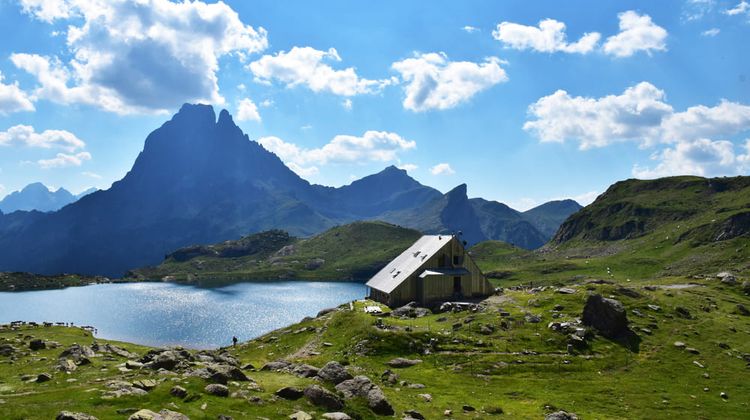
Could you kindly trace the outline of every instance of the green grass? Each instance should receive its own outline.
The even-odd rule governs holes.
[[[487,309],[478,313],[437,314],[417,319],[383,318],[383,322],[394,329],[384,330],[375,327],[376,318],[361,311],[366,302],[357,302],[351,312],[346,304],[340,311],[278,330],[229,350],[243,362],[257,366],[282,358],[319,367],[332,359],[347,364],[351,373],[367,375],[382,387],[398,414],[414,408],[429,418],[441,418],[445,409],[453,410],[455,418],[482,418],[500,407],[508,418],[540,418],[554,408],[576,412],[581,418],[659,418],[674,417],[740,419],[746,415],[748,408],[746,381],[748,370],[743,355],[749,353],[750,318],[736,314],[736,303],[750,303],[738,288],[701,280],[702,286],[684,289],[650,291],[637,288],[643,297],[633,298],[616,294],[614,285],[577,286],[574,295],[560,295],[550,289],[536,293],[513,290],[485,301]],[[93,365],[83,366],[68,376],[52,369],[61,348],[25,355],[9,365],[7,358],[0,360],[0,418],[51,418],[61,409],[87,412],[101,418],[124,418],[116,410],[128,408],[173,409],[194,418],[215,418],[220,414],[282,418],[299,409],[322,414],[303,399],[293,402],[275,399],[271,393],[283,386],[304,386],[314,381],[283,373],[249,372],[260,388],[247,392],[264,400],[260,406],[241,399],[209,397],[201,391],[207,382],[194,378],[168,378],[145,397],[102,400],[103,380],[124,377],[129,381],[146,377],[161,378],[151,371],[136,371],[123,375],[114,368],[125,359],[107,360],[95,357]],[[611,340],[596,336],[587,347],[573,354],[566,354],[566,337],[547,328],[555,305],[563,305],[559,322],[579,317],[588,292],[615,296],[626,305],[632,328],[642,337],[636,353]],[[55,340],[66,346],[73,342],[91,344],[89,334],[74,328],[25,327],[18,331],[0,330],[0,343],[18,340],[28,341],[28,336]],[[390,385],[379,382],[387,361],[395,357],[421,358],[423,363],[407,369],[394,369],[407,384]],[[168,394],[173,383],[203,397],[189,404]],[[42,384],[20,382],[20,374],[37,374],[43,371],[54,374],[53,381]],[[345,411],[372,419],[373,415],[362,401],[352,401]],[[672,346],[678,340],[701,351],[697,356]],[[694,319],[679,318],[674,310],[678,305],[689,309]],[[525,313],[540,315],[542,323],[524,322]],[[495,331],[487,336],[479,332],[482,325],[494,325]],[[131,351],[144,353],[147,348],[119,343]],[[464,413],[460,408],[467,403],[477,408],[476,413]],[[249,389],[247,384],[230,384],[230,391]],[[439,341],[436,348],[425,354],[431,339]],[[647,304],[661,305],[662,312],[649,311]],[[408,383],[425,384],[425,389],[409,389]],[[418,394],[431,394],[433,402],[425,402]],[[645,317],[633,316],[631,309],[639,309]],[[511,317],[500,317],[499,308],[510,313]],[[718,395],[724,391],[730,396],[726,402]],[[640,332],[640,328],[650,328],[651,336]],[[699,361],[705,368],[698,368],[692,361]]]
[[[419,232],[382,222],[357,222],[351,224],[335,227],[317,236],[307,239],[292,238],[287,241],[274,241],[278,248],[248,246],[263,251],[237,257],[223,257],[216,255],[200,255],[185,261],[179,261],[171,255],[159,266],[133,270],[132,277],[147,279],[161,279],[165,277],[176,280],[207,285],[253,279],[353,280],[366,280],[420,237]],[[222,243],[209,248],[221,250]],[[264,237],[259,237],[257,241],[264,242]]]

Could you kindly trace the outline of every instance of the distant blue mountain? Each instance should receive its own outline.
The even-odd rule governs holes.
[[[92,193],[54,213],[20,212],[0,216],[0,271],[28,271],[40,273],[70,272],[119,276],[129,269],[159,263],[165,255],[186,245],[214,243],[277,227],[298,236],[310,236],[336,225],[364,219],[381,219],[428,231],[462,231],[473,242],[485,239],[503,239],[529,248],[540,246],[547,238],[517,212],[499,203],[467,198],[465,185],[445,195],[412,179],[405,171],[392,167],[340,188],[312,185],[285,166],[279,158],[243,133],[225,109],[217,117],[211,106],[186,104],[168,121],[149,135],[131,170],[109,189]],[[508,227],[499,217],[505,213],[510,215]]]
[[[23,188],[22,190],[13,192],[6,196],[0,203],[0,210],[4,213],[9,213],[20,210],[27,211],[35,210],[43,212],[55,211],[70,203],[74,202],[78,198],[62,187],[55,191],[50,191],[43,183],[32,183]]]

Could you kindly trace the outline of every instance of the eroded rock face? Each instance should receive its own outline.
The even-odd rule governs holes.
[[[326,381],[330,382],[334,384],[338,384],[348,379],[352,379],[352,375],[348,373],[344,366],[338,362],[334,361],[330,361],[321,369],[319,371],[317,375],[322,379]]]
[[[605,298],[597,294],[589,296],[584,308],[582,321],[584,325],[590,326],[596,329],[604,336],[610,338],[615,338],[628,331],[628,322],[625,309],[621,302],[613,299]]]
[[[344,403],[338,396],[322,387],[318,385],[311,385],[304,389],[304,395],[312,404],[326,408],[328,410],[339,410],[344,407]]]

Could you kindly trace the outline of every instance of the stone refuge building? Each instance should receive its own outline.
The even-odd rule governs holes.
[[[490,295],[494,289],[466,251],[462,243],[455,235],[425,235],[392,261],[367,282],[370,298],[392,307],[398,306],[414,301],[424,305],[444,301],[483,297]]]

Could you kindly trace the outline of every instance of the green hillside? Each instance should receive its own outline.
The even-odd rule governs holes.
[[[357,222],[335,227],[321,234],[308,239],[295,238],[282,231],[274,230],[246,236],[236,241],[229,241],[216,245],[186,247],[169,254],[159,266],[137,269],[129,273],[129,278],[162,279],[204,284],[252,279],[272,279],[341,280],[366,280],[420,237],[419,232],[382,222]]]
[[[630,281],[679,276],[692,276],[703,277],[727,270],[744,276],[750,274],[750,177],[720,178],[708,179],[697,177],[674,177],[649,181],[629,180],[616,183],[594,202],[567,219],[547,246],[534,252],[508,252],[507,246],[490,243],[477,245],[484,251],[476,257],[479,266],[488,272],[503,272],[507,281],[522,283],[527,282],[545,283],[583,278],[604,278]]]

